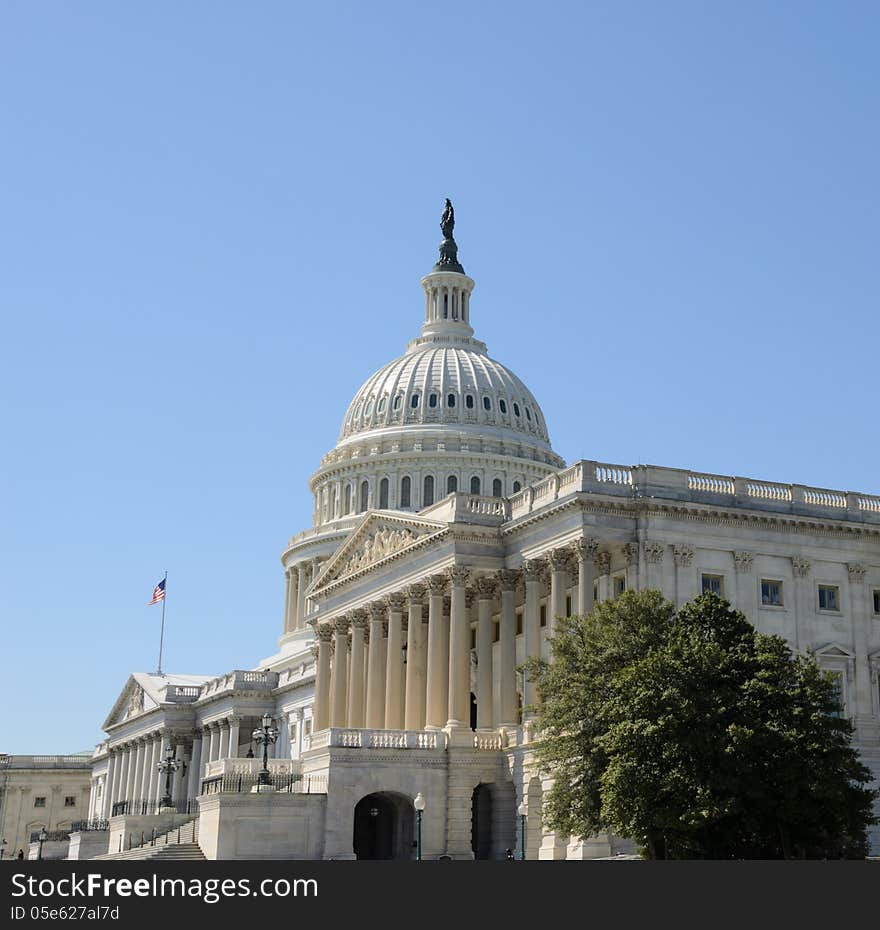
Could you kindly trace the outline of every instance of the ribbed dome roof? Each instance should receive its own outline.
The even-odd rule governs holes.
[[[363,433],[413,427],[451,427],[457,431],[473,429],[483,434],[506,435],[512,440],[540,446],[549,451],[550,445],[543,414],[534,397],[517,376],[504,366],[486,355],[478,341],[466,339],[467,345],[418,344],[404,355],[391,361],[368,379],[357,392],[345,415],[339,439],[340,445],[355,438],[363,440]]]

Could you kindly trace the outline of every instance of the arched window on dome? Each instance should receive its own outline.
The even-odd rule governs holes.
[[[513,406],[514,414],[518,419],[521,415],[520,409],[518,403],[514,402]]]
[[[457,475],[449,475],[447,479],[447,494],[456,493],[458,489]]]
[[[401,395],[397,395],[394,399],[393,404],[393,410],[399,410],[402,403],[402,399]]]
[[[381,479],[379,489],[379,509],[387,509],[389,505],[389,481],[387,477]]]
[[[423,488],[423,495],[422,506],[424,507],[429,506],[434,503],[434,480],[433,476],[429,475],[424,477]]]
[[[364,512],[368,509],[369,493],[369,484],[367,480],[362,480],[360,487],[359,512]]]
[[[532,416],[531,418],[531,413],[528,407],[525,407],[525,411],[526,415],[528,421],[531,422]]]
[[[377,409],[377,414],[382,414],[385,412],[387,405],[387,397],[383,396],[379,401]]]
[[[447,396],[447,408],[455,408],[456,404],[456,395],[453,393],[449,393]]]
[[[372,398],[370,398],[367,403],[365,409],[365,413],[364,411],[365,418],[369,418],[372,415],[374,403]]]
[[[496,477],[493,481],[493,492],[492,490],[493,497],[503,497],[502,488],[502,480]]]
[[[470,493],[472,494],[479,495],[481,492],[481,484],[479,476],[472,476],[470,482]]]
[[[521,483],[518,481],[514,481],[513,484],[513,491],[514,493],[518,493],[521,489]]]
[[[491,411],[492,407],[491,400],[489,396],[483,396],[483,406],[485,411]]]
[[[473,395],[469,394],[465,398],[465,405],[467,409],[474,409],[474,399]]]
[[[350,484],[346,484],[344,492],[344,514],[350,514],[352,507],[352,488]]]
[[[507,407],[505,399],[499,399],[499,409],[502,414],[507,414]]]
[[[410,402],[413,409],[417,408],[419,404],[420,395],[418,393],[414,393],[411,397],[411,401]]]
[[[431,393],[429,396],[429,408],[436,408],[438,403],[438,395],[435,393]]]
[[[404,476],[401,481],[400,492],[400,507],[411,507],[411,478],[408,476]]]

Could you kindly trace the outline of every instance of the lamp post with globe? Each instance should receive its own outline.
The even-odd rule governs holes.
[[[527,808],[524,801],[520,803],[517,811],[519,815],[521,828],[520,833],[520,859],[525,861],[526,855],[526,824]]]
[[[426,806],[425,799],[420,791],[413,800],[413,805],[416,812],[417,824],[417,861],[422,861],[422,816]]]
[[[268,765],[268,746],[275,743],[280,732],[274,725],[272,716],[267,712],[262,717],[261,726],[253,731],[252,737],[255,742],[263,746],[263,767],[258,776],[258,780],[255,790],[262,791],[271,789],[272,783]]]

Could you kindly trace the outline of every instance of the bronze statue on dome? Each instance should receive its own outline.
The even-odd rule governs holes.
[[[455,222],[454,213],[454,209],[450,199],[446,198],[445,208],[441,218],[441,230],[445,239],[452,239]]]

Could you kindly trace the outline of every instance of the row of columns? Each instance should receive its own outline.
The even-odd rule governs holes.
[[[316,659],[315,730],[333,727],[364,727],[370,729],[433,729],[470,726],[471,661],[471,601],[476,600],[476,692],[478,729],[491,728],[497,719],[502,726],[516,726],[519,720],[516,680],[516,591],[521,582],[525,589],[524,614],[525,656],[541,655],[540,602],[549,583],[549,612],[553,618],[566,615],[566,596],[573,576],[577,579],[578,613],[591,611],[598,542],[585,540],[524,564],[522,569],[475,575],[467,566],[457,565],[363,608],[320,624],[316,623]],[[500,707],[494,707],[494,678],[493,621],[497,597],[500,601],[498,667]],[[534,685],[526,681],[523,704],[535,703]]]
[[[313,558],[306,561],[301,561],[285,569],[285,593],[283,630],[285,634],[291,633],[304,628],[308,605],[305,593],[307,589],[317,576],[320,569],[320,560]]]
[[[103,817],[111,817],[114,804],[124,801],[158,802],[164,795],[165,777],[158,769],[159,762],[165,758],[169,747],[173,745],[177,761],[188,761],[190,771],[197,767],[191,765],[192,757],[188,759],[187,740],[191,738],[194,748],[198,739],[195,735],[163,730],[119,744],[110,749],[108,769],[103,792]],[[181,766],[172,778],[172,799],[180,798],[185,788],[183,770]]]

